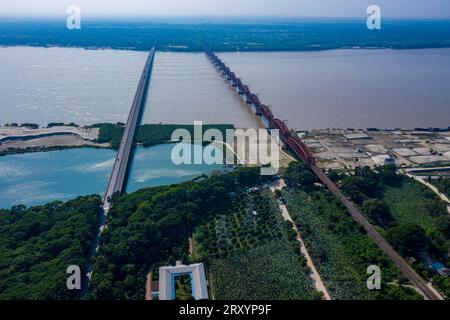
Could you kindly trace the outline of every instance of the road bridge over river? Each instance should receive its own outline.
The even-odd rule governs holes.
[[[111,206],[111,200],[114,194],[122,193],[124,191],[128,168],[138,120],[144,106],[144,99],[152,69],[155,53],[155,47],[153,47],[149,54],[141,76],[140,80],[133,102],[118,151],[104,198],[103,208],[107,214]]]
[[[133,146],[136,129],[141,114],[144,107],[144,101],[151,74],[156,50],[154,46],[148,56],[138,85],[121,141],[103,201],[103,211],[100,218],[99,228],[92,245],[88,261],[86,277],[83,280],[82,289],[80,293],[80,297],[84,297],[87,292],[92,275],[93,269],[93,261],[98,249],[100,241],[100,236],[105,227],[107,214],[112,205],[111,199],[113,195],[122,193],[126,186],[127,173],[129,166],[131,154]]]

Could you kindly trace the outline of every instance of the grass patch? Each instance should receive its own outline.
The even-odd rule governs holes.
[[[436,218],[447,214],[445,207],[442,202],[440,202],[435,193],[434,193],[426,187],[419,183],[408,178],[401,177],[399,185],[393,186],[385,186],[381,194],[381,198],[388,206],[392,214],[399,224],[417,224],[426,230],[435,229],[436,227]]]

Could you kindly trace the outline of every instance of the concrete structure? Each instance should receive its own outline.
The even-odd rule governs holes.
[[[111,203],[110,201],[112,196],[117,193],[121,193],[123,190],[127,172],[132,146],[139,117],[142,111],[144,98],[153,64],[155,53],[155,48],[154,46],[149,54],[143,71],[140,80],[134,99],[128,119],[125,128],[113,168],[104,199],[103,207],[106,213],[110,209]]]
[[[368,139],[371,138],[364,132],[357,132],[355,133],[350,133],[342,135],[346,138],[346,139],[351,140]]]
[[[205,300],[209,298],[208,294],[207,283],[204,266],[202,263],[197,264],[187,265],[182,265],[163,267],[159,268],[159,300],[174,300],[176,295],[175,290],[175,277],[181,275],[186,274],[190,274],[191,278],[192,296],[197,300]]]
[[[395,164],[395,162],[389,155],[385,154],[381,154],[381,155],[372,156],[371,159],[373,160],[376,165],[380,165],[382,166],[384,165]]]
[[[83,292],[79,295],[84,296],[88,287],[88,284],[92,276],[93,268],[93,259],[98,251],[100,240],[100,236],[106,226],[106,217],[111,207],[111,198],[114,194],[122,192],[125,185],[130,156],[135,135],[136,128],[144,103],[144,99],[151,74],[156,49],[153,47],[149,54],[144,67],[133,102],[125,128],[109,181],[103,201],[103,213],[100,218],[98,231],[94,239],[88,261],[87,270],[87,284],[83,285]]]

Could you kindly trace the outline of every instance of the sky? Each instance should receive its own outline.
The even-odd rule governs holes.
[[[66,10],[69,5],[78,5],[81,9],[82,14],[88,16],[132,16],[136,15],[149,16],[257,16],[320,17],[365,17],[367,6],[374,4],[380,6],[383,18],[450,18],[450,0],[0,0],[0,16],[59,15],[66,15]]]

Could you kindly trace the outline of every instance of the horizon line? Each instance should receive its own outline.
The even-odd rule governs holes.
[[[313,16],[291,15],[229,15],[207,14],[196,15],[190,14],[182,14],[178,15],[166,14],[128,14],[124,15],[112,14],[83,14],[83,17],[89,19],[102,18],[100,19],[111,18],[128,19],[132,18],[147,19],[165,19],[169,18],[174,19],[178,18],[187,19],[216,19],[218,18],[232,20],[246,19],[265,20],[269,19],[286,20],[316,19],[323,20],[330,20],[367,19],[367,16]],[[5,18],[66,18],[67,14],[8,14],[0,13],[0,17]],[[401,17],[395,16],[384,16],[383,19],[390,20],[450,20],[450,17],[430,16]]]

